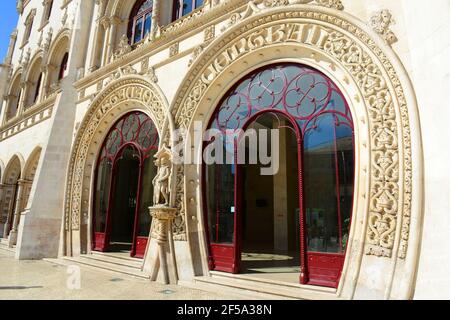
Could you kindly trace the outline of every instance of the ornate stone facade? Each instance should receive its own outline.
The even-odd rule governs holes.
[[[83,255],[92,252],[94,191],[97,160],[106,135],[116,121],[131,111],[138,111],[150,116],[159,134],[161,150],[182,142],[190,152],[193,147],[188,137],[194,132],[193,122],[198,121],[206,126],[213,111],[226,91],[247,74],[259,68],[278,62],[302,63],[323,72],[335,82],[348,101],[355,123],[356,174],[353,209],[354,213],[345,263],[339,287],[331,295],[336,298],[412,299],[418,273],[424,214],[424,201],[422,136],[416,96],[411,81],[409,58],[404,54],[409,42],[401,37],[407,32],[401,8],[387,1],[371,6],[354,1],[308,0],[239,0],[205,1],[204,5],[178,20],[171,21],[172,6],[165,1],[154,1],[152,29],[138,44],[129,41],[128,21],[135,1],[99,0],[88,4],[79,0],[65,1],[57,6],[47,24],[33,30],[28,42],[23,39],[24,28],[34,20],[43,20],[37,7],[42,5],[42,0],[17,2],[20,19],[17,35],[11,37],[11,50],[0,78],[4,99],[0,122],[0,219],[3,225],[22,210],[27,213],[14,230],[18,232],[17,259]],[[143,268],[154,280],[170,283],[209,274],[207,239],[203,210],[201,166],[193,164],[171,164],[165,202],[171,213],[170,218],[155,208]],[[13,186],[24,179],[29,167],[36,167],[37,182],[19,193],[27,194],[28,204],[21,203],[19,212],[12,212]],[[49,239],[36,245],[39,235],[32,233],[44,225],[49,225]],[[53,195],[45,193],[50,183],[59,191]],[[27,106],[32,91],[37,91],[35,103]],[[35,150],[39,149],[41,165],[36,166]],[[65,53],[69,53],[66,64],[62,63]],[[182,133],[176,142],[176,133]]]

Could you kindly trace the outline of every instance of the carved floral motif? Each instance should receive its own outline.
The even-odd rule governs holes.
[[[117,47],[117,49],[114,53],[113,56],[113,60],[116,60],[120,58],[126,54],[132,51],[132,48],[130,44],[129,45],[129,40],[127,36],[124,33],[121,38]]]
[[[327,23],[333,26],[330,30],[310,22],[308,24],[288,23],[285,14],[271,14],[270,19],[262,17],[246,24],[236,34],[244,34],[253,28],[258,31],[236,38],[235,34],[224,40],[226,47],[211,49],[208,56],[203,59],[202,64],[195,65],[195,70],[205,70],[200,74],[194,72],[181,92],[179,100],[174,104],[180,106],[173,111],[177,127],[188,129],[203,94],[218,75],[231,63],[252,50],[259,49],[277,42],[297,42],[310,45],[340,61],[352,76],[358,85],[369,109],[371,159],[371,189],[369,197],[369,216],[368,221],[366,254],[388,257],[393,255],[394,242],[398,223],[402,223],[402,231],[399,257],[403,259],[406,255],[408,237],[411,194],[411,143],[408,112],[402,87],[395,71],[384,54],[363,30],[339,18],[322,13],[306,11],[294,11],[289,13],[290,18],[305,18]],[[177,207],[184,207],[184,169],[181,165],[177,173],[177,195]],[[230,21],[242,19],[250,10],[254,13],[258,8],[252,6],[250,2],[244,15],[238,13],[231,17]],[[339,29],[349,31],[366,45],[362,46]],[[266,27],[264,23],[280,19],[283,23]],[[394,98],[398,101],[400,118],[395,111]],[[399,148],[400,140],[404,155],[400,156]],[[394,91],[388,87],[388,82],[394,84]],[[380,63],[387,72],[387,77],[380,68]],[[374,61],[371,54],[375,54],[379,61]],[[404,181],[399,180],[402,169]],[[319,35],[314,37],[307,37],[312,34]]]
[[[65,210],[65,229],[79,230],[80,226],[83,209],[87,210],[86,203],[81,200],[89,196],[83,186],[90,180],[85,178],[87,173],[85,171],[87,158],[90,156],[89,149],[93,141],[93,138],[108,113],[119,105],[125,102],[138,102],[148,107],[152,114],[156,125],[162,129],[165,119],[164,104],[159,94],[144,81],[135,79],[128,79],[120,82],[110,87],[99,97],[86,115],[85,120],[80,128],[74,144],[69,170],[69,176],[67,184],[67,188]]]
[[[390,11],[386,9],[375,13],[370,20],[370,24],[374,31],[378,33],[386,42],[387,44],[391,45],[398,41],[397,37],[390,29],[391,25],[395,24],[395,20],[394,20]]]

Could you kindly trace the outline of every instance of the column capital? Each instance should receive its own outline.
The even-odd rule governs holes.
[[[100,18],[99,22],[103,27],[106,30],[110,27],[111,23],[109,18],[105,16],[101,18]]]
[[[28,185],[32,183],[32,181],[25,179],[19,179],[18,182],[19,187],[22,186]]]
[[[111,25],[118,25],[122,23],[123,21],[120,17],[116,16],[113,16],[109,18],[109,21]]]
[[[156,221],[152,224],[151,237],[159,243],[164,243],[168,241],[171,223],[176,217],[177,209],[175,208],[171,208],[162,206],[149,207],[151,217]]]

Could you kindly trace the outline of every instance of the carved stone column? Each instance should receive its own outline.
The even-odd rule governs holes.
[[[59,67],[52,64],[48,64],[46,67],[47,72],[44,78],[43,85],[45,94],[49,94],[53,93],[53,90],[57,85],[59,74],[58,75]]]
[[[16,114],[17,115],[21,115],[23,112],[25,108],[26,100],[28,98],[28,94],[29,88],[30,87],[29,82],[25,81],[20,84],[21,88],[21,92],[19,101],[18,102],[18,108]]]
[[[5,109],[3,112],[1,122],[2,125],[6,123],[9,119],[10,118],[9,116],[11,104],[14,99],[17,98],[16,96],[12,94],[9,94],[4,96],[4,105]]]
[[[172,223],[175,218],[177,210],[176,208],[171,208],[163,206],[149,207],[150,213],[153,219],[151,234],[151,238],[156,241],[158,250],[152,254],[154,254],[150,268],[151,280],[154,281],[159,281],[164,284],[176,284],[178,280],[175,267],[172,263],[171,237]]]
[[[109,29],[108,37],[107,38],[106,57],[105,64],[106,64],[110,63],[114,50],[117,31],[117,26],[121,23],[121,19],[117,17],[114,16],[109,19],[110,24]]]
[[[10,40],[8,50],[5,60],[5,64],[10,65],[12,60],[12,57],[16,43],[18,32],[18,30],[16,29],[11,33]]]
[[[18,183],[18,188],[17,192],[16,203],[14,213],[13,226],[11,231],[9,235],[9,246],[11,247],[15,245],[17,241],[18,228],[20,221],[20,217],[22,210],[22,204],[26,187],[30,182],[25,180],[19,180]]]
[[[3,212],[4,198],[3,200],[4,194],[4,185],[0,183],[0,224],[2,224],[6,221],[4,221]],[[3,237],[3,231],[4,230],[0,229],[0,237]]]
[[[4,191],[5,197],[8,192],[11,196],[10,200],[8,204],[8,208],[7,210],[5,226],[4,227],[3,238],[8,238],[10,230],[10,228],[13,222],[13,217],[14,211],[13,213],[14,203],[14,195],[16,191],[15,188],[17,187],[14,185],[8,185],[4,186]],[[3,204],[6,205],[6,204],[7,203]]]
[[[107,64],[108,50],[108,43],[110,36],[110,26],[111,26],[110,22],[108,18],[104,17],[100,22],[104,30],[103,47],[101,65],[103,66]]]
[[[37,101],[43,101],[45,98],[47,94],[47,89],[45,84],[48,82],[49,70],[50,69],[46,66],[43,66],[41,69],[42,79],[41,77],[41,82],[38,95]]]
[[[101,24],[99,20],[96,24],[92,51],[88,71],[91,72],[95,71],[99,66],[98,63],[99,63],[98,58],[100,48],[98,48],[102,45],[97,42],[102,39],[102,35],[104,38],[105,34],[105,33]]]
[[[159,0],[154,0],[153,2],[152,19],[152,23],[150,32],[151,36],[152,40],[160,35],[160,4]]]

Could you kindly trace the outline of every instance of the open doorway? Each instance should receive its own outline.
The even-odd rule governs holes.
[[[241,257],[241,273],[284,281],[298,283],[300,268],[300,222],[298,176],[298,144],[295,130],[292,126],[290,120],[280,114],[270,113],[265,113],[254,121],[248,129],[252,129],[261,137],[260,131],[264,130],[268,133],[267,150],[274,152],[279,152],[279,168],[275,175],[262,175],[260,170],[263,166],[259,160],[257,164],[248,164],[242,165],[240,173],[242,177],[242,234]],[[279,147],[270,145],[272,140],[270,134],[273,129],[278,129],[279,139]],[[250,151],[247,145],[247,160]]]
[[[153,193],[152,181],[158,171],[153,161],[159,145],[159,135],[153,122],[148,116],[140,112],[133,112],[124,116],[113,126],[103,144],[97,166],[96,186],[94,202],[93,228],[93,251],[112,252],[138,258],[143,258],[147,247],[151,223],[151,218],[147,208],[152,205]]]
[[[115,175],[113,199],[113,204],[111,210],[111,237],[109,250],[117,252],[131,252],[133,241],[134,226],[137,200],[137,194],[139,179],[139,154],[135,148],[128,147],[124,149],[121,157],[117,162]]]

